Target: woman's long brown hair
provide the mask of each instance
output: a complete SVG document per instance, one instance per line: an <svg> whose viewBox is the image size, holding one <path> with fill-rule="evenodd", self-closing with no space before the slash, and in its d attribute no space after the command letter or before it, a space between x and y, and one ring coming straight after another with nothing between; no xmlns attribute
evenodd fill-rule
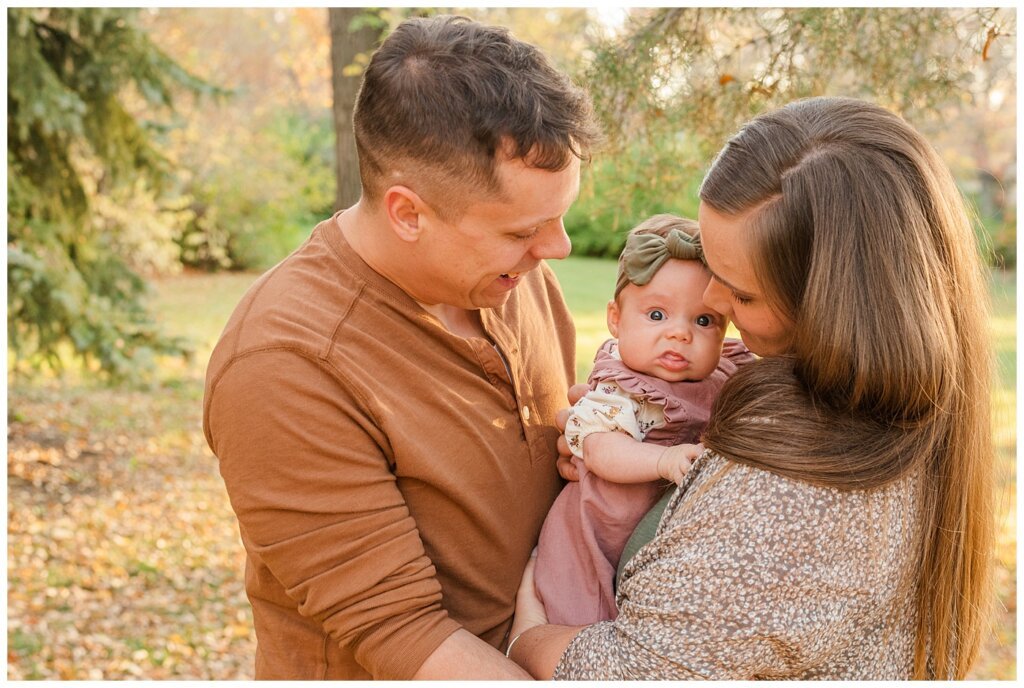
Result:
<svg viewBox="0 0 1024 688"><path fill-rule="evenodd" d="M968 215L950 172L930 145L902 119L872 104L846 98L817 98L797 102L752 120L723 148L701 186L700 200L722 214L735 215L753 210L749 227L757 278L773 306L795 320L789 355L760 361L736 374L720 395L704 438L706 446L734 460L814 484L844 489L866 489L884 485L920 466L924 476L924 532L917 586L918 612L914 678L963 678L978 654L990 596L991 555L994 539L993 451L989 408L992 356L988 338L986 281Z"/></svg>

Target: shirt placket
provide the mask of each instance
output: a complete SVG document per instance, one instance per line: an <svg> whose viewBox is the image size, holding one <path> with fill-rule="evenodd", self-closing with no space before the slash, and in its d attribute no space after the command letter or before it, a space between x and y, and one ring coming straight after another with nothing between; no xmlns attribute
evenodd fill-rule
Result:
<svg viewBox="0 0 1024 688"><path fill-rule="evenodd" d="M539 420L532 405L532 396L530 392L528 376L523 375L521 369L521 354L519 345L514 335L504 323L496 318L487 317L482 314L481 322L494 344L490 353L508 375L509 390L512 395L510 407L515 409L520 421L523 436L527 441L530 451L532 461L536 461L538 453L535 444L535 434L531 430Z"/></svg>

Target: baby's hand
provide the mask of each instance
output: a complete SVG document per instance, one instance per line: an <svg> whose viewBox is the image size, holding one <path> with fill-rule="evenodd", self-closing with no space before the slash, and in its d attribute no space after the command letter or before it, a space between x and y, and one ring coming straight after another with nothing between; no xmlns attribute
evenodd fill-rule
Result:
<svg viewBox="0 0 1024 688"><path fill-rule="evenodd" d="M693 462L703 453L705 448L702 444L683 444L665 448L657 462L657 472L659 476L678 485L689 470Z"/></svg>

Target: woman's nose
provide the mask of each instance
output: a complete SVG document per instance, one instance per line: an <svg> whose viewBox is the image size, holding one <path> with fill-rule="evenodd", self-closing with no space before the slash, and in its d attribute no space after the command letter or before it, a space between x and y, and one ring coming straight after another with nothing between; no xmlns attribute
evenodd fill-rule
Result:
<svg viewBox="0 0 1024 688"><path fill-rule="evenodd" d="M703 301L708 307L728 316L732 311L728 291L725 287L712 277L708 284L703 295Z"/></svg>

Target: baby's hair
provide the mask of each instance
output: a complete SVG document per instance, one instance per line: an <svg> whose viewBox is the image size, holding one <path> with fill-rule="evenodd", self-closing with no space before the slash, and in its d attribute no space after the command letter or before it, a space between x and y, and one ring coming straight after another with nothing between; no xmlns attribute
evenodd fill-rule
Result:
<svg viewBox="0 0 1024 688"><path fill-rule="evenodd" d="M679 246L670 254L671 259L704 261L700 243L698 223L694 220L670 214L659 214L646 219L631 230L628 236L652 234L659 236L667 240L672 231L677 230L689 239L686 246ZM621 292L627 285L635 283L630 279L626 265L626 260L631 248L631 242L627 236L627 244L620 255L618 263L618 272L614 296L616 300Z"/></svg>

